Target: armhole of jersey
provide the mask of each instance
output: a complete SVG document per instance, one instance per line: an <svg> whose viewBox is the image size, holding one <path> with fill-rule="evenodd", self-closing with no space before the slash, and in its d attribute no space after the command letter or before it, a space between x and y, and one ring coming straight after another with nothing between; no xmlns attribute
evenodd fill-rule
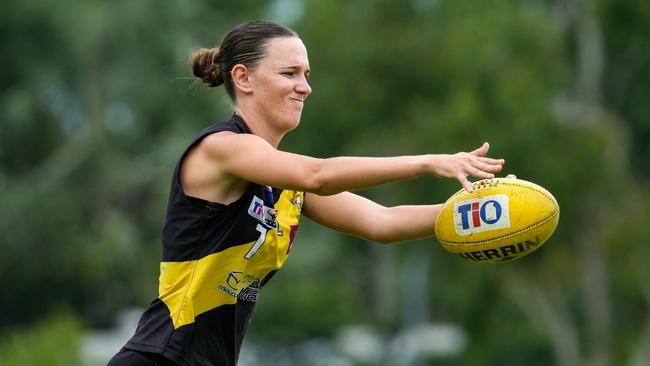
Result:
<svg viewBox="0 0 650 366"><path fill-rule="evenodd" d="M191 151L205 138L210 135L222 132L235 132L225 128L208 132L198 137L189 145L181 156L177 164L177 166L174 172L174 181L182 195L188 201L196 203L202 207L217 208L224 208L235 204L242 199L246 195L250 188L250 183L241 196L229 204L225 204L211 201L189 195L185 191L181 181L181 170L183 162Z"/></svg>

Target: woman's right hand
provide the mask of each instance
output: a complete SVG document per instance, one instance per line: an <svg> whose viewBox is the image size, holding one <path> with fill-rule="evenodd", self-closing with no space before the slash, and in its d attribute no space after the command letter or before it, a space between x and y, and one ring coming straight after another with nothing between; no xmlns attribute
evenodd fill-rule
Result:
<svg viewBox="0 0 650 366"><path fill-rule="evenodd" d="M481 179L487 179L494 178L494 173L500 172L505 162L504 159L495 159L486 157L490 145L486 142L482 146L475 150L470 152L461 152L451 155L433 155L434 162L432 169L435 176L446 178L457 179L468 192L472 192L472 185L467 178L470 176Z"/></svg>

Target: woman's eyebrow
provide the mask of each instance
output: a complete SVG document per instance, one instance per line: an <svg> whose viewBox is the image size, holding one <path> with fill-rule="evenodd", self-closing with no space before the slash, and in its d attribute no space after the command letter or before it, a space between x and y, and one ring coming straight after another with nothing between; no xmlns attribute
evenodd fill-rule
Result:
<svg viewBox="0 0 650 366"><path fill-rule="evenodd" d="M308 71L311 69L307 66L302 65L298 64L291 64L289 65L281 66L278 68L283 69L301 69L305 68Z"/></svg>

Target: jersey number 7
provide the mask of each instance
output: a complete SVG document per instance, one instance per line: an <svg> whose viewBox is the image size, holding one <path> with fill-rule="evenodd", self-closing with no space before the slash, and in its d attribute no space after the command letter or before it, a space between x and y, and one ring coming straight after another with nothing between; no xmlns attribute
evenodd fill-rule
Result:
<svg viewBox="0 0 650 366"><path fill-rule="evenodd" d="M245 258L249 259L256 254L265 241L266 234L268 229L260 224L257 224L256 230L261 233L259 237L250 250L246 253Z"/></svg>

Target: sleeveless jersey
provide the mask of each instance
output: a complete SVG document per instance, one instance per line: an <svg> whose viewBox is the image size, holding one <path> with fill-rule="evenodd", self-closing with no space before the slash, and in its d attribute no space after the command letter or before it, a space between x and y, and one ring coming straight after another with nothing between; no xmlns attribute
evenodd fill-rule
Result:
<svg viewBox="0 0 650 366"><path fill-rule="evenodd" d="M181 156L173 174L166 218L163 229L163 247L159 281L159 295L141 317L135 334L124 347L131 349L158 353L181 365L236 366L244 334L248 325L261 288L286 261L299 224L304 196L303 192L276 189L251 183L241 198L227 206L186 195L180 183L180 169L183 159L191 149L209 134L224 131L239 133L252 133L240 116L234 115L230 121L204 129Z"/></svg>

